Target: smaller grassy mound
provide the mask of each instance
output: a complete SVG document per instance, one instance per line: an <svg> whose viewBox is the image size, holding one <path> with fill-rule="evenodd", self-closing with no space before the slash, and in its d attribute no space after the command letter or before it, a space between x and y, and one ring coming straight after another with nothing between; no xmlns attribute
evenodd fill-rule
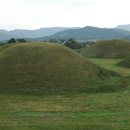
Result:
<svg viewBox="0 0 130 130"><path fill-rule="evenodd" d="M114 71L122 75L123 76L128 77L126 76L130 76L130 69L128 68L117 65L119 63L124 59L112 59L98 58L88 58L90 61L99 66L105 69Z"/></svg>
<svg viewBox="0 0 130 130"><path fill-rule="evenodd" d="M124 40L107 40L105 41L99 41L95 44L91 46L87 47L84 49L83 50L81 53L83 56L93 58L124 58L129 56L130 54L130 41Z"/></svg>
<svg viewBox="0 0 130 130"><path fill-rule="evenodd" d="M88 92L86 93L95 92L111 92L124 89L127 85L124 85L124 80L120 76L113 72L98 67L87 60L74 51L63 46L57 44L45 43L22 43L20 44L12 45L0 53L0 93L30 94L34 95L40 94L38 95L60 94L73 93Z"/></svg>
<svg viewBox="0 0 130 130"><path fill-rule="evenodd" d="M130 55L129 57L123 60L116 65L120 66L130 68Z"/></svg>

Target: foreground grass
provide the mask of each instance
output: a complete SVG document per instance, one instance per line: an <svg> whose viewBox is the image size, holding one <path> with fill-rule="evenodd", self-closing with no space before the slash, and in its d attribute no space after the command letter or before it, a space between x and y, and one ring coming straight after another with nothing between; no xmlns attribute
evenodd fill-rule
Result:
<svg viewBox="0 0 130 130"><path fill-rule="evenodd" d="M123 60L124 59L111 59L97 58L89 58L89 60L93 62L93 63L102 67L106 69L116 71L118 73L119 73L124 76L130 76L130 69L125 67L121 67L117 65L117 64Z"/></svg>
<svg viewBox="0 0 130 130"><path fill-rule="evenodd" d="M7 95L0 95L0 130L56 130L129 130L130 128L130 92L128 91L122 91L124 92L120 92L105 94L86 94L59 96L40 96L42 97L34 96L27 96Z"/></svg>

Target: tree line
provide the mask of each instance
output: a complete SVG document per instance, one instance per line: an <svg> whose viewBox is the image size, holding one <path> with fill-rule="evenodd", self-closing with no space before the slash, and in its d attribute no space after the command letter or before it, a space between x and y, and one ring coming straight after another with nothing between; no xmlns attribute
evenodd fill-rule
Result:
<svg viewBox="0 0 130 130"><path fill-rule="evenodd" d="M12 38L7 41L5 42L0 42L0 45L2 45L14 43L19 43L28 42L24 39L18 39Z"/></svg>
<svg viewBox="0 0 130 130"><path fill-rule="evenodd" d="M80 42L75 40L71 38L67 40L63 40L51 39L47 41L42 41L45 42L49 42L63 44L63 45L72 49L79 49L83 48L87 46L93 45L95 42L91 41L87 41L81 42L80 40ZM12 38L7 41L5 42L0 42L0 45L2 45L14 43L21 43L28 42L24 39L18 39Z"/></svg>

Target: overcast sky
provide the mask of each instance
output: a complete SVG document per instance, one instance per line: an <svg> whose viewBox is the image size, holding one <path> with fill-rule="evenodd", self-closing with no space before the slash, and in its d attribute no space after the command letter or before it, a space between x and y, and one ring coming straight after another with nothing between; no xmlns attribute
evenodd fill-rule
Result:
<svg viewBox="0 0 130 130"><path fill-rule="evenodd" d="M53 27L57 26L66 27L82 27L87 26L108 27L112 27L116 26L120 24L130 24L130 0L0 0L0 28L10 30L18 28L27 29L35 29L43 27Z"/></svg>

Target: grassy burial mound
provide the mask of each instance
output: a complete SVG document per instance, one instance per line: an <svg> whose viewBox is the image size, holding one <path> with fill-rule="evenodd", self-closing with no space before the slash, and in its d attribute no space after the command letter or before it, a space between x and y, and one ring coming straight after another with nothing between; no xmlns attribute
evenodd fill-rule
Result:
<svg viewBox="0 0 130 130"><path fill-rule="evenodd" d="M119 66L130 68L130 55L129 57L123 60L116 64Z"/></svg>
<svg viewBox="0 0 130 130"><path fill-rule="evenodd" d="M13 44L9 44L1 45L0 48L0 52L4 51L6 49L11 46L15 44L16 43L11 43Z"/></svg>
<svg viewBox="0 0 130 130"><path fill-rule="evenodd" d="M38 94L42 95L46 94L63 94L68 93L91 92L109 92L118 90L123 89L124 84L122 80L121 81L119 76L113 72L102 69L91 63L74 51L63 46L57 44L49 43L22 43L20 44L16 44L11 46L4 50L0 54L0 93L4 93L25 94Z"/></svg>
<svg viewBox="0 0 130 130"><path fill-rule="evenodd" d="M84 49L82 49L84 50L80 53L86 57L104 58L123 58L128 57L129 54L130 56L130 41L124 40L107 40L105 41L99 41L95 44L91 46L87 47Z"/></svg>

